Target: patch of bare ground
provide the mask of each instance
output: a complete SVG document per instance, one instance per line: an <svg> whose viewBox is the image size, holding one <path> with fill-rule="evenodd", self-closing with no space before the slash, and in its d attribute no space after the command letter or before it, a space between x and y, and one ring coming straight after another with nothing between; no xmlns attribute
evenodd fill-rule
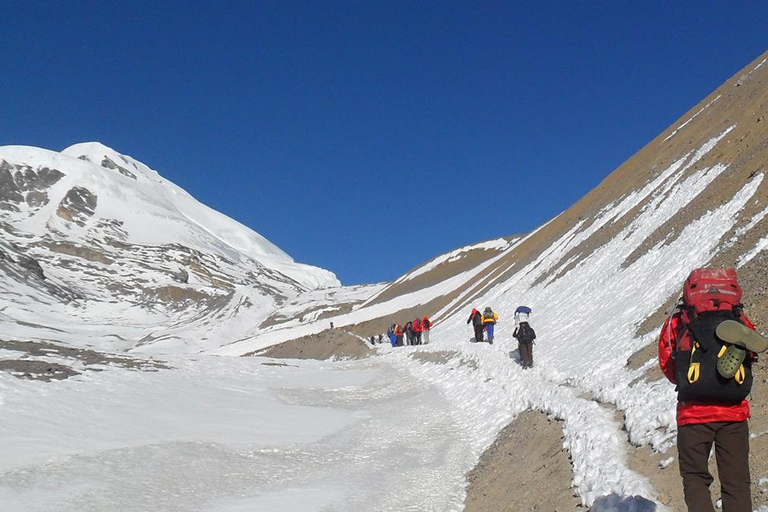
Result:
<svg viewBox="0 0 768 512"><path fill-rule="evenodd" d="M81 373L61 361L75 360L81 363L87 370L102 372L102 368L88 368L95 365L111 365L141 371L155 371L171 368L163 362L116 355L85 349L38 341L0 340L0 348L20 353L18 357L0 360L0 370L5 371L19 378L48 381L65 379ZM56 362L45 358L51 359L56 358Z"/></svg>
<svg viewBox="0 0 768 512"><path fill-rule="evenodd" d="M647 477L656 492L656 499L671 510L683 512L687 510L683 497L682 482L679 472L676 449L671 449L664 453L655 452L647 446L629 446L627 460L629 468L637 473Z"/></svg>
<svg viewBox="0 0 768 512"><path fill-rule="evenodd" d="M51 362L35 360L0 360L0 371L5 371L19 378L48 381L55 380L62 380L81 373L67 366Z"/></svg>
<svg viewBox="0 0 768 512"><path fill-rule="evenodd" d="M275 358L308 359L326 360L331 358L338 359L359 359L373 355L376 351L358 337L339 328L325 330L319 333L284 342L264 349L246 354L243 356L258 356Z"/></svg>
<svg viewBox="0 0 768 512"><path fill-rule="evenodd" d="M750 443L750 464L753 504L755 509L764 506L768 506L768 487L764 484L759 486L759 481L768 477L768 365L765 361L766 354L762 354L763 360L753 366L753 372L754 378L752 391L749 399L752 417L750 421L750 432L753 437Z"/></svg>
<svg viewBox="0 0 768 512"><path fill-rule="evenodd" d="M563 438L562 423L549 418L542 412L529 410L521 414L501 431L492 445L484 452L475 468L469 472L465 512L521 512L525 511L570 512L585 510L571 488L572 468L568 454L562 447Z"/></svg>
<svg viewBox="0 0 768 512"><path fill-rule="evenodd" d="M421 290L440 283L448 277L457 275L474 268L493 257L497 256L501 252L497 249L481 249L477 248L463 253L461 257L438 265L433 269L401 283L394 283L381 291L371 304L381 303L406 294ZM405 274L407 275L421 267L417 267Z"/></svg>
<svg viewBox="0 0 768 512"><path fill-rule="evenodd" d="M460 357L460 353L453 351L443 351L431 352L417 351L410 354L411 358L417 361L435 364L445 364L456 357ZM467 366L474 371L478 368L476 360L461 358L459 362L459 367Z"/></svg>
<svg viewBox="0 0 768 512"><path fill-rule="evenodd" d="M353 304L337 304L335 309L332 311L325 311L318 314L317 319L319 320L331 318L349 313L353 309ZM277 312L265 319L259 326L262 329L275 326L294 319L294 316L285 316ZM327 305L320 305L315 307L309 307L305 310L302 311L300 315L296 315L299 317L308 315L319 310L327 308Z"/></svg>
<svg viewBox="0 0 768 512"><path fill-rule="evenodd" d="M426 352L420 351L410 354L410 357L416 361L437 364L446 364L450 360L459 355L459 353L455 351L446 351Z"/></svg>

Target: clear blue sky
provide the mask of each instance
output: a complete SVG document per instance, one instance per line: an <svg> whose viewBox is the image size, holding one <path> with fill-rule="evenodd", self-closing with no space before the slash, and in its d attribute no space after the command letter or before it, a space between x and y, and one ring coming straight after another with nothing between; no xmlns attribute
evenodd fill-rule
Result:
<svg viewBox="0 0 768 512"><path fill-rule="evenodd" d="M532 230L574 203L635 152L767 48L768 2L644 1L291 1L66 1L4 1L0 53L0 144L22 144L60 150L76 142L99 141L145 163L208 205L253 228L300 261L333 270L345 284L391 280L436 255L470 243Z"/></svg>

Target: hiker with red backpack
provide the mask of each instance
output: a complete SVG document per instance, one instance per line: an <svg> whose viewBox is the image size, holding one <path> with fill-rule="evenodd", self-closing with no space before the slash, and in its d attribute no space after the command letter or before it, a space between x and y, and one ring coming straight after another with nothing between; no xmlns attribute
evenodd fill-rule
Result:
<svg viewBox="0 0 768 512"><path fill-rule="evenodd" d="M658 347L660 367L665 376L677 386L678 399L677 410L679 468L683 481L685 499L689 512L714 512L709 486L714 481L708 469L708 457L714 443L722 496L722 512L752 512L749 464L749 432L747 420L751 414L747 399L752 383L752 364L756 359L756 353L768 349L768 341L757 333L745 314L741 303L742 291L734 269L703 268L692 271L684 283L683 295L672 315L665 321L660 334Z"/></svg>
<svg viewBox="0 0 768 512"><path fill-rule="evenodd" d="M421 340L423 328L421 319L417 317L412 323L413 327L414 335L414 345L421 345Z"/></svg>
<svg viewBox="0 0 768 512"><path fill-rule="evenodd" d="M424 316L421 323L423 336L423 343L428 345L429 341L429 337L430 331L432 324L428 317Z"/></svg>

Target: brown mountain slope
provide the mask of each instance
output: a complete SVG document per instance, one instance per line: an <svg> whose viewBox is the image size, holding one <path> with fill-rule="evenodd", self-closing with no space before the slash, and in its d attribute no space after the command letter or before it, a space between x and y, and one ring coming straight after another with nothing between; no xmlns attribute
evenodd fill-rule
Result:
<svg viewBox="0 0 768 512"><path fill-rule="evenodd" d="M683 227L713 208L731 199L752 176L768 169L768 64L761 65L768 57L767 51L690 110L678 121L635 154L574 205L532 235L497 263L487 274L507 275L532 261L554 242L581 222L583 230L591 225L600 211L649 183L671 165L712 139L727 132L717 149L704 156L691 168L691 172L723 163L729 167L699 198L649 237L635 255L639 255L660 243L669 243L679 235ZM768 261L765 256L759 255L739 270L745 285L745 300L755 320L762 325L768 325L768 303L761 283ZM612 238L646 205L647 201L638 204L634 210L602 228L573 249L562 260L569 263L560 270L561 274L578 263L580 255L586 255ZM711 263L715 265L736 266L741 255L756 244L757 233L768 232L768 220L763 219L752 232L730 247L724 247ZM768 179L760 185L756 198L740 214L734 232L749 223L751 219L768 205ZM482 295L488 289L475 283L476 290L465 289L467 300L455 306L455 310L466 309L475 297Z"/></svg>
<svg viewBox="0 0 768 512"><path fill-rule="evenodd" d="M625 266L659 244L668 244L675 240L687 224L729 200L754 176L768 167L768 62L767 51L691 109L670 127L646 145L570 208L525 238L508 237L514 247L478 275L447 294L439 296L424 304L346 327L354 334L365 337L383 332L393 320L402 321L427 314L436 322L455 314L468 312L489 289L533 261L567 233L574 237L587 230L597 221L599 214L658 178L676 162L691 164L682 179L699 170L723 164L728 168L691 204L647 237L645 241L625 262ZM496 258L502 250L469 250L461 259L442 263L413 279L403 279L419 267L394 282L368 301L366 305L375 305L436 284ZM754 217L768 206L768 180L763 180L754 199L740 212L733 230L721 240L719 251L711 261L712 265L737 266L739 257L754 247L762 233L768 232L768 216L759 220L753 228L730 244L726 243L736 231L750 223ZM623 215L604 225L565 254L556 273L545 276L547 281L553 280L578 264L581 259L618 235L655 196L656 191ZM768 255L761 251L738 271L745 290L744 302L757 325L768 325L768 300L763 277L768 269ZM640 328L641 334L657 328L675 298L671 296ZM716 148L692 163L694 151L716 138L721 138Z"/></svg>

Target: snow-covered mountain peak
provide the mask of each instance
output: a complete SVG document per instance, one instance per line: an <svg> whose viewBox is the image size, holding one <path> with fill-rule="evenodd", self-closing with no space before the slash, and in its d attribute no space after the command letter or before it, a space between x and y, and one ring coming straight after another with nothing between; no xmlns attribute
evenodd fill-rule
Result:
<svg viewBox="0 0 768 512"><path fill-rule="evenodd" d="M142 178L147 179L157 179L159 174L144 164L131 157L122 154L98 142L87 142L72 145L62 151L61 154L93 163L107 169L113 170L129 178L138 180Z"/></svg>
<svg viewBox="0 0 768 512"><path fill-rule="evenodd" d="M75 241L95 232L125 242L146 245L179 244L204 252L212 252L234 261L251 258L288 276L307 288L340 285L335 276L327 271L306 265L296 264L290 256L255 231L199 202L184 190L161 176L145 164L98 143L90 142L71 146L60 153L30 147L12 146L0 147L0 155L7 189L0 197L0 207L7 211L18 211L19 215L5 215L5 220L21 230L40 236L54 232L57 237Z"/></svg>
<svg viewBox="0 0 768 512"><path fill-rule="evenodd" d="M130 334L125 332L118 336L127 340L117 346L128 349L147 334L147 325L158 325L165 332L171 323L196 319L205 331L209 328L209 316L233 308L246 309L256 325L271 315L276 307L304 291L341 285L333 272L295 262L289 255L255 231L205 205L143 163L96 142L70 146L61 153L27 146L0 146L0 228L7 234L0 242L0 265L9 278L0 285L8 291L28 286L28 306L18 305L30 319L38 315L36 303L51 296L65 298L57 315L78 316L89 324L96 318L113 317L111 330L123 330L125 324L145 326ZM69 311L74 306L79 312Z"/></svg>

